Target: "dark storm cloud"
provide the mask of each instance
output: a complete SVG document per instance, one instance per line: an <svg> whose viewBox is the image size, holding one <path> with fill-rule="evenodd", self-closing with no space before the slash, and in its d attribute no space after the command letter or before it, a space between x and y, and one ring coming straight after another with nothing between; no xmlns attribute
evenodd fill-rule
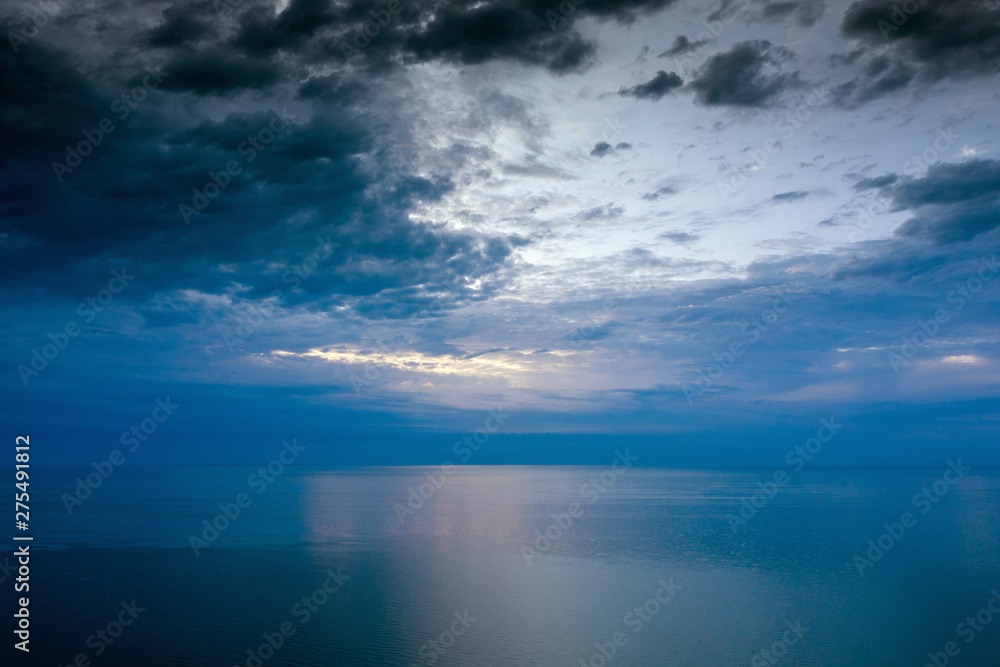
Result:
<svg viewBox="0 0 1000 667"><path fill-rule="evenodd" d="M373 21L372 4L294 1L279 13L269 4L219 5L208 2L178 2L140 20L123 19L116 58L133 66L115 70L83 67L85 58L51 49L60 32L55 24L17 58L3 55L3 129L7 140L3 183L6 244L28 249L7 265L1 274L8 280L34 278L56 292L71 289L103 269L96 257L122 258L144 276L126 297L137 302L166 290L188 288L218 295L238 284L247 298L261 298L282 287L286 305L347 304L366 316L398 316L427 306L429 292L444 291L452 302L486 296L520 240L482 236L409 220L412 207L440 199L454 187L449 175L466 161L482 158L474 151L441 153L442 172L415 176L411 163L395 160L376 130L386 114L372 113L373 100L387 97L354 64L402 67L408 62L434 60L463 63L509 60L565 72L587 67L596 49L573 30L572 22L583 15L625 23L671 4L668 0L587 3L555 31L541 6L526 1L402 3L391 15L374 6L380 33L360 55L364 60L345 60L341 48ZM166 75L161 85L60 183L52 173L51 162L61 160L108 111L114 98L143 77L146 65ZM294 263L307 256L320 236L337 245L325 269L290 289L268 262ZM178 211L233 159L242 170L185 226ZM249 161L241 151L284 107L288 89L300 103L287 127ZM266 90L271 108L201 116L200 101L238 98ZM654 98L680 83L665 74L635 89L636 96ZM379 181L371 184L359 170L358 155L375 159ZM623 208L610 205L580 214L589 219L620 216ZM334 68L307 78L302 66L325 59ZM593 148L595 158L631 147L621 142ZM482 291L473 295L463 285L478 278ZM185 112L178 115L176 93L184 93ZM153 50L131 52L128 45L144 44ZM186 322L198 315L182 308ZM149 309L152 320L167 310ZM142 27L129 38L128 26Z"/></svg>
<svg viewBox="0 0 1000 667"><path fill-rule="evenodd" d="M166 63L163 68L170 76L163 86L166 90L191 91L203 94L223 94L249 90L259 90L267 88L278 82L282 72L277 65L231 54L223 49L196 53L186 53Z"/></svg>
<svg viewBox="0 0 1000 667"><path fill-rule="evenodd" d="M860 41L875 53L863 71L837 91L837 97L844 106L855 106L907 87L915 80L931 83L947 78L962 78L994 74L1000 70L1000 6L984 0L961 0L945 3L926 2L900 3L886 3L879 0L861 0L850 5L844 15L840 28L843 36ZM858 51L854 50L850 55L856 60Z"/></svg>
<svg viewBox="0 0 1000 667"><path fill-rule="evenodd" d="M886 44L901 57L912 58L922 65L924 74L933 79L957 75L994 74L1000 66L1000 6L986 0L959 0L952 2L913 2L913 9L894 3L887 4L878 0L863 0L849 5L840 28L845 36L862 40L872 44Z"/></svg>
<svg viewBox="0 0 1000 667"><path fill-rule="evenodd" d="M234 41L236 47L253 54L266 54L281 49L293 49L339 18L343 18L331 10L329 0L292 0L281 13L275 14L272 6L268 4L252 6L240 16L240 30Z"/></svg>
<svg viewBox="0 0 1000 667"><path fill-rule="evenodd" d="M1000 227L1000 161L979 159L957 164L939 163L932 166L922 178L907 177L888 187L895 210L913 210L915 215L896 230L896 236L928 239L934 243L943 244L966 241Z"/></svg>
<svg viewBox="0 0 1000 667"><path fill-rule="evenodd" d="M703 104L713 106L724 105L742 107L765 107L787 90L801 85L796 73L785 73L781 71L781 63L792 55L792 53L765 40L738 42L729 51L715 55L708 59L690 85L695 90L698 101Z"/></svg>
<svg viewBox="0 0 1000 667"><path fill-rule="evenodd" d="M53 294L76 295L89 285L98 285L110 269L126 266L139 277L119 300L163 323L163 313L180 313L185 323L205 313L162 305L172 289L222 296L237 288L244 299L263 299L278 291L285 306L319 309L335 305L369 318L399 317L428 308L447 309L467 299L484 299L502 282L498 275L521 240L448 230L432 221L416 223L408 217L414 206L435 201L454 188L447 170L434 170L416 176L411 162L394 160L387 146L402 145L412 114L398 112L400 104L385 102L400 92L391 86L374 89L338 55L336 72L306 80L291 53L278 54L286 45L305 44L315 37L308 24L323 25L323 17L299 2L277 16L275 41L251 40L254 26L268 16L252 8L239 15L240 51L208 45L204 20L230 25L202 3L180 3L163 11L160 25L117 41L124 50L115 57L127 66L96 68L85 56L53 49L61 33L53 24L17 56L8 50L0 54L0 129L7 138L0 165L4 246L16 250L0 269L0 280L7 285L28 283ZM163 80L122 117L111 104L143 79L149 52L131 51L142 40L157 46ZM287 273L311 254L322 239L336 246L321 268L304 280ZM204 106L268 88L268 101L242 99L227 112ZM454 170L476 155L449 151L447 169ZM88 143L102 117L113 123L114 131ZM195 211L196 198L221 181L217 194ZM376 163L377 181L359 167L362 156ZM69 173L54 174L52 162L72 163ZM384 129L391 114L394 137L389 141ZM264 145L253 149L247 139L264 137ZM178 210L182 204L190 209L188 225ZM226 175L226 164L236 164L239 174Z"/></svg>
<svg viewBox="0 0 1000 667"><path fill-rule="evenodd" d="M918 178L911 177L904 180L899 192L895 197L896 206L901 209L910 208L933 204L944 204L974 200L983 197L995 197L1000 195L1000 160L979 159L958 163L938 163L929 168L925 176Z"/></svg>
<svg viewBox="0 0 1000 667"><path fill-rule="evenodd" d="M913 216L894 231L897 237L924 240L940 245L971 240L1000 226L1000 160L977 159L959 163L937 163L928 168L923 176L902 176L892 173L859 181L853 186L856 191L877 190L879 195L891 201L893 211L913 211Z"/></svg>
<svg viewBox="0 0 1000 667"><path fill-rule="evenodd" d="M682 86L683 82L680 76L673 72L668 73L660 69L650 81L628 88L621 88L618 94L622 96L634 97L638 99L643 99L658 100L673 90Z"/></svg>
<svg viewBox="0 0 1000 667"><path fill-rule="evenodd" d="M834 87L831 97L835 104L851 109L907 87L915 79L916 71L904 63L891 61L887 56L876 56L869 61L867 65L856 78Z"/></svg>
<svg viewBox="0 0 1000 667"><path fill-rule="evenodd" d="M409 36L405 43L405 51L422 60L439 59L466 64L476 64L499 58L505 58L533 65L543 65L558 73L577 71L589 65L597 48L575 33L564 31L553 31L540 11L512 4L493 3L473 8L450 4L443 6L425 30Z"/></svg>
<svg viewBox="0 0 1000 667"><path fill-rule="evenodd" d="M155 47L173 47L199 41L203 38L215 32L209 19L215 16L213 3L204 0L199 2L177 3L163 10L164 22L146 33L144 37L149 45Z"/></svg>
<svg viewBox="0 0 1000 667"><path fill-rule="evenodd" d="M581 4L565 15L558 4L548 7L528 0L389 2L382 4L361 1L341 3L310 0L294 0L285 10L276 15L269 4L254 5L241 14L239 29L233 40L235 46L250 54L265 56L280 52L301 53L311 60L363 56L367 66L385 68L404 62L436 60L464 64L476 64L502 59L544 67L558 74L584 70L595 60L596 46L573 29L576 18L588 15L629 24L641 14L659 10L671 5L674 0L593 1Z"/></svg>

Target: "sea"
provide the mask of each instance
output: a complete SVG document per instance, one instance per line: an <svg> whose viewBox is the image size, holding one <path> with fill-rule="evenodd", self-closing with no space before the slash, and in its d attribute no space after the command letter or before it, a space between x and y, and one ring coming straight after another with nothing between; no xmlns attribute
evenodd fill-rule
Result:
<svg viewBox="0 0 1000 667"><path fill-rule="evenodd" d="M606 466L451 466L327 469L287 466L120 468L113 470L32 468L30 543L30 577L30 655L13 649L15 560L12 547L0 554L6 664L57 666L454 666L885 666L1000 666L1000 469L972 469L956 460L931 468L694 470L641 468L623 450Z"/></svg>

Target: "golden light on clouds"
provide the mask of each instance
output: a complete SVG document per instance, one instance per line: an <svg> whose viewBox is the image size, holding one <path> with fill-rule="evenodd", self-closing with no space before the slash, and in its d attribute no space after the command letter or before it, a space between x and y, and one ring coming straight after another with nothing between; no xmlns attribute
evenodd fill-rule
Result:
<svg viewBox="0 0 1000 667"><path fill-rule="evenodd" d="M980 358L974 355L953 355L953 356L942 357L942 361L946 363L963 364L973 364L979 362Z"/></svg>
<svg viewBox="0 0 1000 667"><path fill-rule="evenodd" d="M502 377L515 384L516 378L551 364L553 358L541 359L542 355L532 355L508 350L492 351L475 356L447 355L431 355L413 351L385 352L339 347L335 349L314 348L302 353L279 350L271 351L272 356L306 358L316 358L335 363L358 365L374 364L377 368L392 368L409 372L474 377Z"/></svg>

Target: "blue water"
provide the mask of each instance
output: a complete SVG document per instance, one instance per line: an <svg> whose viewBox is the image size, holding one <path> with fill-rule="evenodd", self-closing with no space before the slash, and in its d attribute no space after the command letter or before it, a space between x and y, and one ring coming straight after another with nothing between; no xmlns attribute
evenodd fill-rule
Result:
<svg viewBox="0 0 1000 667"><path fill-rule="evenodd" d="M588 467L462 467L445 477L436 467L321 470L290 466L266 482L250 468L119 469L69 514L63 500L87 470L37 470L33 479L32 664L67 665L82 653L95 665L344 665L726 665L928 665L1000 665L1000 613L995 624L988 606L1000 583L1000 470L969 470L960 477L941 468L886 470L802 470L768 496L758 487L775 476L772 470L708 471ZM134 599L142 610L111 644L92 637ZM219 503L234 503L242 492L244 504L235 520L220 515ZM283 626L295 633L258 651ZM865 555L879 538L888 549ZM757 493L755 512L740 508ZM913 501L926 486L932 499Z"/></svg>

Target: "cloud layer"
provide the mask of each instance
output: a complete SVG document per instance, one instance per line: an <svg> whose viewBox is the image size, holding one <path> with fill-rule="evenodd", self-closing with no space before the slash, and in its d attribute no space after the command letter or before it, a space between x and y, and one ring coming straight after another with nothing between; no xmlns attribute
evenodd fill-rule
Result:
<svg viewBox="0 0 1000 667"><path fill-rule="evenodd" d="M701 9L666 0L542 4L520 0L437 2L234 2L199 0L128 6L97 0L84 11L63 7L31 30L28 2L14 5L1 18L8 44L0 53L0 196L0 296L6 309L7 409L44 417L30 397L65 395L68 423L86 420L96 385L133 393L157 385L183 387L197 396L251 394L246 413L265 413L268 390L287 401L335 411L342 424L400 422L404 428L452 428L481 407L502 403L530 413L525 430L708 431L760 418L890 402L898 407L996 399L993 282L955 304L952 293L991 262L1000 234L1000 172L993 86L1000 63L1000 13L988 2L923 3L894 17L892 5L864 0L840 8L820 2L726 2ZM945 307L950 321L901 366L893 361L921 324ZM31 362L70 321L83 332L39 370ZM114 270L134 277L124 290L103 297ZM746 353L726 362L736 342Z"/></svg>

